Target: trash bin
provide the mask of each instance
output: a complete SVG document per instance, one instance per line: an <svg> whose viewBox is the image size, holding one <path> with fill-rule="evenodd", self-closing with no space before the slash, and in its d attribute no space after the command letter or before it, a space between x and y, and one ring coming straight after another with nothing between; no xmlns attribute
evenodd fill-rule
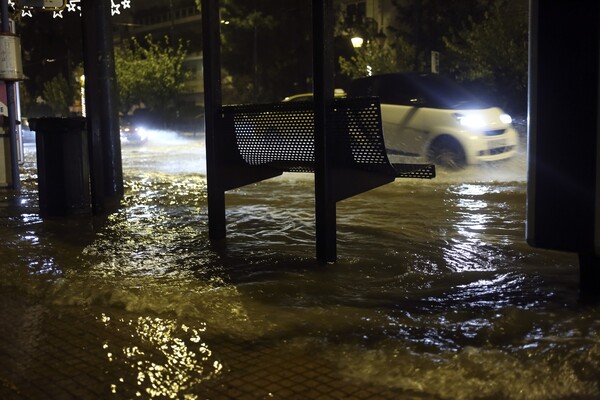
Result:
<svg viewBox="0 0 600 400"><path fill-rule="evenodd" d="M64 216L91 213L90 173L88 143L85 118L41 118L29 120L30 126L36 133L37 168L40 215L45 216Z"/></svg>

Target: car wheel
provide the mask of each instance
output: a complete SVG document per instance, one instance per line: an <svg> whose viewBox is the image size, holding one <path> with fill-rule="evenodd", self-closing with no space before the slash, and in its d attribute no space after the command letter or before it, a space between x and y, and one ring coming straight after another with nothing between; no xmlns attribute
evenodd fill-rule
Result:
<svg viewBox="0 0 600 400"><path fill-rule="evenodd" d="M438 139L431 145L428 153L428 157L431 162L442 167L455 170L464 168L466 164L466 156L463 147L457 140L450 137L444 137Z"/></svg>

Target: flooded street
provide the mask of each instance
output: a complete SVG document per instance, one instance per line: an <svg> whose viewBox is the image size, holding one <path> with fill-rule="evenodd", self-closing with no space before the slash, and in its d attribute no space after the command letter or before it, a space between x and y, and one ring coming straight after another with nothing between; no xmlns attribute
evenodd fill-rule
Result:
<svg viewBox="0 0 600 400"><path fill-rule="evenodd" d="M600 399L600 307L579 302L577 256L535 249L525 244L526 163L524 154L508 162L453 172L440 172L436 180L400 180L338 204L338 263L322 265L315 261L313 175L289 174L227 193L227 244L216 248L208 243L204 142L199 139L182 139L173 134L156 134L146 145L123 147L125 197L120 209L107 217L39 218L34 147L27 147L20 193L0 192L1 249L0 336L6 338L0 346L0 399L35 398L51 386L50 398L306 399Z"/></svg>

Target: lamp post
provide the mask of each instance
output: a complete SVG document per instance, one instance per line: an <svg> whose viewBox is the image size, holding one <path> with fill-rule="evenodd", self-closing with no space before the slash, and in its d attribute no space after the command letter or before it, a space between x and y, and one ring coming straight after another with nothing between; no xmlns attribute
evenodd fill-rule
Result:
<svg viewBox="0 0 600 400"><path fill-rule="evenodd" d="M352 45L356 51L356 52L359 56L361 52L359 50L363 45L365 40L361 37L359 36L355 36L350 39L352 44ZM366 67L367 76L371 76L372 74L372 68L369 64ZM368 47L366 50L368 51Z"/></svg>
<svg viewBox="0 0 600 400"><path fill-rule="evenodd" d="M358 36L355 36L350 39L353 47L356 49L357 49L363 46L364 40L363 38Z"/></svg>

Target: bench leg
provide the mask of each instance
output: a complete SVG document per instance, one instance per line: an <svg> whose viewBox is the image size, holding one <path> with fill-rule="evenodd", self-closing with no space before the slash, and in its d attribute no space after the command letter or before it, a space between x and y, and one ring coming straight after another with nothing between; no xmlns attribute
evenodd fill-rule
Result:
<svg viewBox="0 0 600 400"><path fill-rule="evenodd" d="M333 138L333 132L329 132L328 110L333 101L333 86L334 64L333 41L334 9L332 0L313 0L313 66L314 84L315 168L315 189L316 245L317 259L322 262L336 262L336 203L333 178L332 165L335 145Z"/></svg>
<svg viewBox="0 0 600 400"><path fill-rule="evenodd" d="M209 239L212 241L219 241L225 239L226 235L225 201L225 192L216 188L212 188L209 184L208 199L208 213Z"/></svg>
<svg viewBox="0 0 600 400"><path fill-rule="evenodd" d="M580 283L580 296L582 301L596 304L600 303L600 258L592 252L587 253L579 253Z"/></svg>
<svg viewBox="0 0 600 400"><path fill-rule="evenodd" d="M316 228L316 255L318 260L322 262L335 262L337 258L336 239L337 241L336 228L336 205L330 171L324 171L324 174L315 174L315 206Z"/></svg>

